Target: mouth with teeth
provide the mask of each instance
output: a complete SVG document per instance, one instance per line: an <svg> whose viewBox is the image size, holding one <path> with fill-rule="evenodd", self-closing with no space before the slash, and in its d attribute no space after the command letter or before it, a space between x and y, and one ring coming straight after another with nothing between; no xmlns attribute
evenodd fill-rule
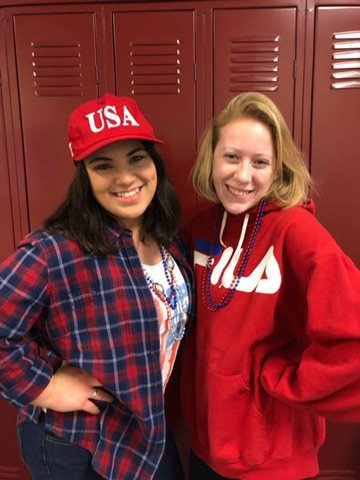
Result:
<svg viewBox="0 0 360 480"><path fill-rule="evenodd" d="M229 192L237 196L241 196L241 197L249 195L252 191L250 190L239 190L229 186L228 187Z"/></svg>
<svg viewBox="0 0 360 480"><path fill-rule="evenodd" d="M140 187L138 187L130 191L124 192L114 193L115 196L119 198L130 198L136 196L140 191Z"/></svg>

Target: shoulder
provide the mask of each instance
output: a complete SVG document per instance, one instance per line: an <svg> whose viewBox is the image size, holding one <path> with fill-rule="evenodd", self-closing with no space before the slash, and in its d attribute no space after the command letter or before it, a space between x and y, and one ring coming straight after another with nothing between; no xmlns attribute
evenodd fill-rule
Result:
<svg viewBox="0 0 360 480"><path fill-rule="evenodd" d="M342 250L329 232L314 215L314 205L312 201L311 206L303 205L296 206L283 210L277 210L269 213L264 219L264 226L273 231L273 235L282 243L287 250L287 253L292 253L295 255L317 258L335 255L343 255Z"/></svg>
<svg viewBox="0 0 360 480"><path fill-rule="evenodd" d="M18 247L30 245L37 246L45 246L66 241L66 237L61 233L55 234L51 234L43 230L35 230L30 233L19 243Z"/></svg>
<svg viewBox="0 0 360 480"><path fill-rule="evenodd" d="M312 201L311 204L303 204L284 209L270 205L266 209L264 217L264 222L268 228L271 224L276 229L281 229L281 231L288 233L294 232L294 228L298 233L302 231L308 233L309 228L315 229L315 232L321 231L325 232L326 230L315 216L315 211L314 204Z"/></svg>
<svg viewBox="0 0 360 480"><path fill-rule="evenodd" d="M307 224L311 224L312 222L319 223L315 216L315 207L314 202L307 204L301 204L288 208L283 209L272 205L267 206L265 212L265 218L268 214L273 221L275 219L279 222L286 224L288 223L293 225L300 222L304 222Z"/></svg>
<svg viewBox="0 0 360 480"><path fill-rule="evenodd" d="M69 254L72 256L79 256L81 248L78 243L70 240L62 233L51 234L44 230L35 230L27 235L17 246L17 251L22 252L26 255L32 254L31 255L46 259L57 257L65 257Z"/></svg>

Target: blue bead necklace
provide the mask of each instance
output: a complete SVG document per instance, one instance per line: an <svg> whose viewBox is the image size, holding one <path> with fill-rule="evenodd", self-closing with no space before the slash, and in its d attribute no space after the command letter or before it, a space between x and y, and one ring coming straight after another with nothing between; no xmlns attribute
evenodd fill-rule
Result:
<svg viewBox="0 0 360 480"><path fill-rule="evenodd" d="M211 281L212 266L214 262L214 254L220 216L223 207L219 204L216 214L216 216L211 245L209 258L205 267L202 280L202 296L203 302L207 309L214 312L228 305L232 298L242 277L244 271L250 257L258 231L261 225L262 220L266 204L266 199L263 199L260 203L258 208L254 226L247 246L242 256L242 259L237 269L234 273L233 279L229 289L227 289L219 303L213 302L210 289Z"/></svg>
<svg viewBox="0 0 360 480"><path fill-rule="evenodd" d="M174 261L172 257L166 252L165 248L161 244L160 250L162 261L163 268L164 272L170 291L169 296L166 296L165 290L163 286L159 283L154 281L145 269L143 269L146 280L152 291L159 293L164 301L170 306L172 310L175 310L178 302L178 296L176 287L176 283L174 273Z"/></svg>
<svg viewBox="0 0 360 480"><path fill-rule="evenodd" d="M163 246L160 246L160 250L162 259L162 263L165 276L170 289L170 294L166 296L165 290L162 284L154 281L144 267L143 268L144 275L150 289L163 303L165 305L169 330L175 341L180 341L183 337L185 333L185 326L188 320L188 315L186 306L184 300L181 295L180 289L177 284L174 270L175 268L175 264L173 259ZM178 319L175 325L172 325L171 319L172 317L171 310L175 310L179 302L180 308Z"/></svg>

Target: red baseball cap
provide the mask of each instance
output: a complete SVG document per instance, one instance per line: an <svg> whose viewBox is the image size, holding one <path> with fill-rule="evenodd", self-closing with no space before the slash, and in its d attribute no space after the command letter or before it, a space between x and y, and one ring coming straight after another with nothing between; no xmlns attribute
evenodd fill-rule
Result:
<svg viewBox="0 0 360 480"><path fill-rule="evenodd" d="M135 100L129 97L120 97L110 94L106 94L100 99L92 100L82 105L73 111L69 120L68 133L69 147L74 161L80 161L95 151L109 144L119 140L132 139L139 139L148 140L157 143L164 143L163 141L156 138L152 127L141 112Z"/></svg>

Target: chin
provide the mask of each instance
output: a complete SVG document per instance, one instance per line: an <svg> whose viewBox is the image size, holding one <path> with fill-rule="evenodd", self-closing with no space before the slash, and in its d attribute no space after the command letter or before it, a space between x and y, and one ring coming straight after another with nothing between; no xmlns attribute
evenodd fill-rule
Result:
<svg viewBox="0 0 360 480"><path fill-rule="evenodd" d="M236 207L224 204L223 205L224 207L227 212L231 214L236 215L244 213L244 212L249 209L246 207Z"/></svg>

